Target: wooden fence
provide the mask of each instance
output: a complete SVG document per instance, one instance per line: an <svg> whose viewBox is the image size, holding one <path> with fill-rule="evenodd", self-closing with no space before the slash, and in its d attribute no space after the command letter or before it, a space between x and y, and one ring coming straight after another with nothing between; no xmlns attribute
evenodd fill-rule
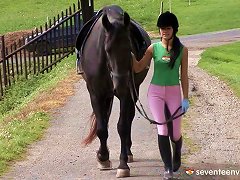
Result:
<svg viewBox="0 0 240 180"><path fill-rule="evenodd" d="M26 37L23 37L16 42L12 42L14 43L6 48L3 35L0 38L0 48L1 52L0 63L0 100L2 99L7 89L19 79L23 77L27 79L30 75L49 72L54 66L64 58L74 53L75 49L75 40L79 32L83 25L81 4L79 0L77 6L74 4L63 12L47 22L46 22L44 27L40 26L41 28L33 30L31 34Z"/></svg>

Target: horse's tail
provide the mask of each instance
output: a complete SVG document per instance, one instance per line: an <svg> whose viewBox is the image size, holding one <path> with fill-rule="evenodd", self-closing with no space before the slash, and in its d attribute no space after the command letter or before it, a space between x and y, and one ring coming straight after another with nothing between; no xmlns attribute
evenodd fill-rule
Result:
<svg viewBox="0 0 240 180"><path fill-rule="evenodd" d="M94 113L93 112L90 118L91 124L89 133L85 139L83 139L82 143L84 146L88 146L87 145L92 143L92 141L96 138L97 128L97 124L96 117Z"/></svg>

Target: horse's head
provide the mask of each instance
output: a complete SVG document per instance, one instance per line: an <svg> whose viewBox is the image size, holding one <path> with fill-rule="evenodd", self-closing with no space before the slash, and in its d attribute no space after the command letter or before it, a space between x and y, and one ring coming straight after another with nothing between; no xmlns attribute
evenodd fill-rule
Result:
<svg viewBox="0 0 240 180"><path fill-rule="evenodd" d="M111 72L113 76L113 82L116 93L124 93L127 89L129 81L131 70L131 63L132 59L131 52L131 43L129 35L130 35L129 30L130 18L128 14L115 6L112 8L107 8L102 18L102 23L105 30L105 44L104 44L109 66L110 66Z"/></svg>

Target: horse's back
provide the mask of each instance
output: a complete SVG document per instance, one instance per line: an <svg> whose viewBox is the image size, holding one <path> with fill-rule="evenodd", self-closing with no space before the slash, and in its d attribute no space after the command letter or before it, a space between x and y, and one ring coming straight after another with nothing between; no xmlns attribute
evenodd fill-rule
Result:
<svg viewBox="0 0 240 180"><path fill-rule="evenodd" d="M84 46L84 43L91 31L94 25L99 18L102 14L102 10L100 10L87 22L86 22L80 31L76 39L76 49L79 51L81 51L82 46Z"/></svg>
<svg viewBox="0 0 240 180"><path fill-rule="evenodd" d="M136 53L137 59L141 59L143 56L146 50L151 43L150 37L149 36L145 30L144 30L142 26L135 21L133 20L131 20L130 31L132 40L135 39L137 44L135 48L136 48Z"/></svg>
<svg viewBox="0 0 240 180"><path fill-rule="evenodd" d="M150 46L151 42L150 38L148 34L143 28L142 26L135 21L133 20L131 20L131 24L130 29L131 37L134 49L135 52L134 52L137 59L138 60L140 60L144 55L148 47ZM138 73L136 73L135 76L135 81L136 85L140 85L142 83L146 76L148 72L148 68Z"/></svg>

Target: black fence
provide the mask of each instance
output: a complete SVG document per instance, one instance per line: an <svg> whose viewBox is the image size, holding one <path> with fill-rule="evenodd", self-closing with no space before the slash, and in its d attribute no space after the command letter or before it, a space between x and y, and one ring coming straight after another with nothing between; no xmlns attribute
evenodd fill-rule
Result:
<svg viewBox="0 0 240 180"><path fill-rule="evenodd" d="M79 0L77 6L74 4L65 11L55 17L47 22L44 27L37 28L30 33L27 37L23 37L16 42L12 42L14 43L6 48L3 35L0 38L0 48L1 52L0 63L0 100L3 98L4 94L9 87L21 77L28 79L29 75L49 72L54 66L64 58L74 53L75 49L75 40L79 32L83 25L82 13L81 4Z"/></svg>

